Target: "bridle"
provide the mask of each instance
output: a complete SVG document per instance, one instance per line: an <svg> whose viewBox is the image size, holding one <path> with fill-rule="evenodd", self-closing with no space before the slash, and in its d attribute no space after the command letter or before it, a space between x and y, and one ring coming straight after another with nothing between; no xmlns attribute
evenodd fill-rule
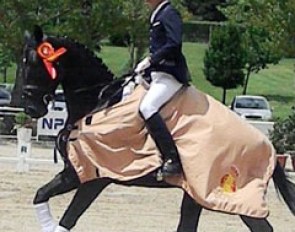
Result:
<svg viewBox="0 0 295 232"><path fill-rule="evenodd" d="M34 85L24 85L23 88L23 97L27 97L32 98L33 96L36 97L42 97L43 102L47 105L48 105L49 101L53 100L54 94L50 93L48 93L47 89Z"/></svg>

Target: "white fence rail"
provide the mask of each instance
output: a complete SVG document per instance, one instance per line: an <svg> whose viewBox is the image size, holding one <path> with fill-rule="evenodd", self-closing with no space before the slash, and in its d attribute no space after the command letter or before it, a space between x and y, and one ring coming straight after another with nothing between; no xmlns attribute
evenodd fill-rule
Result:
<svg viewBox="0 0 295 232"><path fill-rule="evenodd" d="M5 107L0 107L0 117L9 116L15 116L17 113L22 112L25 110L22 108L13 107L3 106Z"/></svg>
<svg viewBox="0 0 295 232"><path fill-rule="evenodd" d="M15 165L16 171L21 173L30 171L30 168L34 168L38 165L46 165L50 168L57 165L62 165L62 163L55 164L53 158L53 143L52 148L46 149L39 148L33 145L31 140L18 140L16 144L11 141L7 143L3 141L1 142L0 155L0 164L6 163Z"/></svg>
<svg viewBox="0 0 295 232"><path fill-rule="evenodd" d="M36 152L32 146L31 142L27 143L21 143L23 144L18 143L14 148L15 149L9 149L9 151L14 153L15 155L13 156L6 153L0 149L1 154L0 155L0 163L11 164L15 165L16 171L21 173L30 171L31 168L35 168L37 164L38 165L45 165L51 168L51 167L55 166L59 166L63 165L62 162L55 164L53 160L53 153L53 149L51 149L51 154L46 154L47 157L52 157L52 158L45 159L42 157L35 155Z"/></svg>
<svg viewBox="0 0 295 232"><path fill-rule="evenodd" d="M56 137L59 131L64 127L67 116L67 112L65 111L52 110L50 109L47 114L43 117L38 119L39 120L35 121L36 125L36 136L31 139L35 140L39 140L39 138L50 137ZM23 112L24 110L23 108L7 107L0 107L0 119L2 119L6 116L16 116L18 112ZM1 138L6 139L12 139L17 137L14 135L0 135L0 140Z"/></svg>

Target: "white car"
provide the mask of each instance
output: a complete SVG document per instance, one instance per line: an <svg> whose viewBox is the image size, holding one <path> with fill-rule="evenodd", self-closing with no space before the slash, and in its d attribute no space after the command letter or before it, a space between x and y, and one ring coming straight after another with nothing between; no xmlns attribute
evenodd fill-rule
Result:
<svg viewBox="0 0 295 232"><path fill-rule="evenodd" d="M0 83L0 88L4 89L11 93L13 89L14 85L15 84L5 83Z"/></svg>
<svg viewBox="0 0 295 232"><path fill-rule="evenodd" d="M272 110L270 107L269 103L266 98L261 96L245 95L239 95L241 96L236 96L233 100L231 104L231 109L243 118L251 120L259 120L268 121L272 119Z"/></svg>

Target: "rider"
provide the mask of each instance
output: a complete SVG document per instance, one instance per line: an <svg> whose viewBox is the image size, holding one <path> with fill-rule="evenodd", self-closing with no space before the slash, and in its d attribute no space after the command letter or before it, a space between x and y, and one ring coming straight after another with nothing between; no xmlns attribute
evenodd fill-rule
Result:
<svg viewBox="0 0 295 232"><path fill-rule="evenodd" d="M189 77L187 65L184 57L182 53L182 20L177 10L173 8L168 0L145 0L152 11L150 18L150 54L139 63L135 69L135 73L140 73L145 72L149 74L151 78L151 83L149 88L140 105L139 110L145 121L148 130L163 157L162 174L164 177L176 175L182 173L182 167L180 162L178 150L166 125L159 113L160 108L168 102L183 85L188 85Z"/></svg>

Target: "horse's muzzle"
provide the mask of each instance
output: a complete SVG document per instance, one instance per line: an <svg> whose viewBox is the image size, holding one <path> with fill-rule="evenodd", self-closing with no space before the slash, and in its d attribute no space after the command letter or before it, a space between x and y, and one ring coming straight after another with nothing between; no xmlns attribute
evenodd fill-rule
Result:
<svg viewBox="0 0 295 232"><path fill-rule="evenodd" d="M48 112L47 108L43 107L38 108L32 105L30 105L25 107L25 113L29 115L33 118L38 118L42 117L48 113Z"/></svg>

